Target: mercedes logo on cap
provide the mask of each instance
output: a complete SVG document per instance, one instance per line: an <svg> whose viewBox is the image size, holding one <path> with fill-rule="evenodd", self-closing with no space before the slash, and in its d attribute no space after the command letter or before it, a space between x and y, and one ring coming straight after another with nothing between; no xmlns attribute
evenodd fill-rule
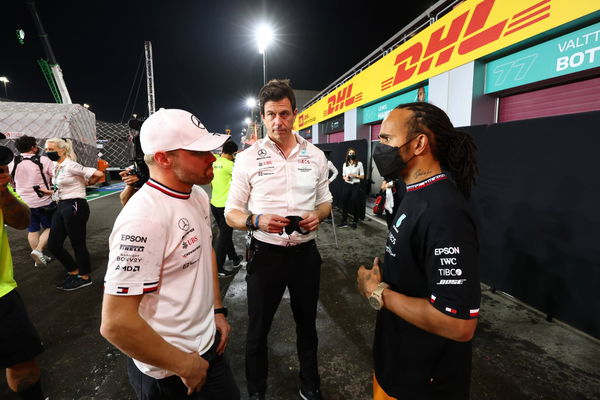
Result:
<svg viewBox="0 0 600 400"><path fill-rule="evenodd" d="M192 114L191 117L191 119L192 123L201 129L207 129L204 126L196 116Z"/></svg>

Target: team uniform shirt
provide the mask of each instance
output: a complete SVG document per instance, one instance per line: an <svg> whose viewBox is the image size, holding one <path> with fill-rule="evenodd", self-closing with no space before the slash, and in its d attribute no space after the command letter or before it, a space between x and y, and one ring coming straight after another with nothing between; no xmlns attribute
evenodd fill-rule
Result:
<svg viewBox="0 0 600 400"><path fill-rule="evenodd" d="M315 146L295 133L297 144L287 158L279 148L268 136L256 142L250 147L237 155L232 177L232 182L225 209L225 214L234 209L253 214L276 214L282 216L300 216L309 211L314 211L317 206L323 203L332 201L329 185L327 160L323 152ZM314 231L304 235L295 231L290 234L268 233L258 230L253 235L259 241L282 246L293 246L313 239L317 236Z"/></svg>
<svg viewBox="0 0 600 400"><path fill-rule="evenodd" d="M333 182L339 173L338 170L330 160L327 161L329 171L330 171L332 175L329 178L329 183Z"/></svg>
<svg viewBox="0 0 600 400"><path fill-rule="evenodd" d="M357 164L351 165L350 165L345 162L344 161L343 168L343 176L346 177L351 174L362 176L364 175L364 170L362 162L358 161ZM360 179L358 178L353 177L348 181L344 181L345 183L352 184L360 183Z"/></svg>
<svg viewBox="0 0 600 400"><path fill-rule="evenodd" d="M21 153L23 160L18 164L14 175L15 189L23 201L31 208L36 208L45 206L50 204L52 200L50 196L38 197L32 187L37 185L44 189L51 189L51 179L53 173L54 163L47 156L40 156L40 162L42 165L42 171L37 164L29 160L34 154ZM47 183L50 187L45 186L41 173L45 175ZM12 173L14 166L14 162L9 163L9 169Z"/></svg>
<svg viewBox="0 0 600 400"><path fill-rule="evenodd" d="M216 155L215 154L216 160L213 164L213 169L214 177L211 183L212 190L211 195L211 203L214 207L223 208L226 202L230 188L232 174L234 163L226 158Z"/></svg>
<svg viewBox="0 0 600 400"><path fill-rule="evenodd" d="M432 307L449 316L462 319L477 318L479 314L480 294L480 283L478 269L479 247L475 225L466 201L445 174L440 174L423 181L406 187L406 193L401 201L388 237L383 267L382 281L390 285L391 290L413 297L428 299ZM449 399L454 392L460 399L465 389L468 397L471 366L471 342L457 342L425 331L407 322L384 308L378 313L373 351L376 379L388 395L400 399ZM438 397L435 393L445 393Z"/></svg>
<svg viewBox="0 0 600 400"><path fill-rule="evenodd" d="M96 170L95 168L85 167L78 163L70 159L66 159L61 163L56 165L53 172L54 177L53 182L56 190L53 196L53 200L61 200L81 198L86 199L86 189L87 181L89 180Z"/></svg>
<svg viewBox="0 0 600 400"><path fill-rule="evenodd" d="M16 281L14 280L12 256L10 250L7 232L5 228L3 212L0 208L0 297L2 297L17 287ZM22 200L19 197L14 191L11 186L7 186L7 188L18 200Z"/></svg>
<svg viewBox="0 0 600 400"><path fill-rule="evenodd" d="M197 351L200 355L207 351L213 343L215 333L212 258L212 238L208 195L201 188L194 186L191 193L177 192L151 179L128 201L117 218L109 239L110 252L105 281L105 293L124 296L143 295L139 308L140 315L165 341L185 352ZM134 360L140 371L154 378L159 379L172 375L172 372Z"/></svg>

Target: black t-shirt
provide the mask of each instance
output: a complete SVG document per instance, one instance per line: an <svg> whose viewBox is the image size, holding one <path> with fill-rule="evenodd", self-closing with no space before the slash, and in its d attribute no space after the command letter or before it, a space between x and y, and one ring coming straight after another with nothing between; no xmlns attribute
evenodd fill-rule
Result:
<svg viewBox="0 0 600 400"><path fill-rule="evenodd" d="M480 285L478 269L479 248L476 229L466 201L445 174L440 174L424 181L408 186L389 233L383 267L382 280L390 285L392 290L413 297L427 298L433 307L450 316L463 319L478 318L480 302ZM461 399L468 398L471 371L471 342L462 343L429 333L405 321L385 308L378 313L375 335L374 358L376 378L384 391L389 395L403 400L412 399Z"/></svg>

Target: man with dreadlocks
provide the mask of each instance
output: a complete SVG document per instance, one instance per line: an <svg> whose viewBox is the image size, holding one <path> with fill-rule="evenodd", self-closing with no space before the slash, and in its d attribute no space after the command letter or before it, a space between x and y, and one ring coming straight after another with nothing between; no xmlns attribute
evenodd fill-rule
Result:
<svg viewBox="0 0 600 400"><path fill-rule="evenodd" d="M379 141L373 157L381 174L391 179L399 176L406 184L406 193L400 204L388 236L383 266L376 257L372 268L359 267L357 281L359 290L378 311L374 342L374 400L403 399L468 399L471 373L471 340L476 329L480 300L477 232L467 202L477 169L474 142L468 134L455 129L446 114L439 108L427 103L419 102L400 105L383 121Z"/></svg>

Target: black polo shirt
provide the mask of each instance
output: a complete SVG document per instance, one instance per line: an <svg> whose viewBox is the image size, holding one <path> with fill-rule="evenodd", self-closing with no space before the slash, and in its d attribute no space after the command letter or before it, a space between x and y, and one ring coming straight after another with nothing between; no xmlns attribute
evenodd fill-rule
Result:
<svg viewBox="0 0 600 400"><path fill-rule="evenodd" d="M432 307L455 318L468 319L479 317L480 285L478 269L479 249L476 228L466 200L445 174L439 174L424 181L408 186L389 233L384 261L382 278L394 291L413 297L428 298ZM375 335L374 352L375 374L382 389L389 395L403 400L412 399L468 399L471 370L471 342L461 343L429 333L405 321L385 308L378 313Z"/></svg>

